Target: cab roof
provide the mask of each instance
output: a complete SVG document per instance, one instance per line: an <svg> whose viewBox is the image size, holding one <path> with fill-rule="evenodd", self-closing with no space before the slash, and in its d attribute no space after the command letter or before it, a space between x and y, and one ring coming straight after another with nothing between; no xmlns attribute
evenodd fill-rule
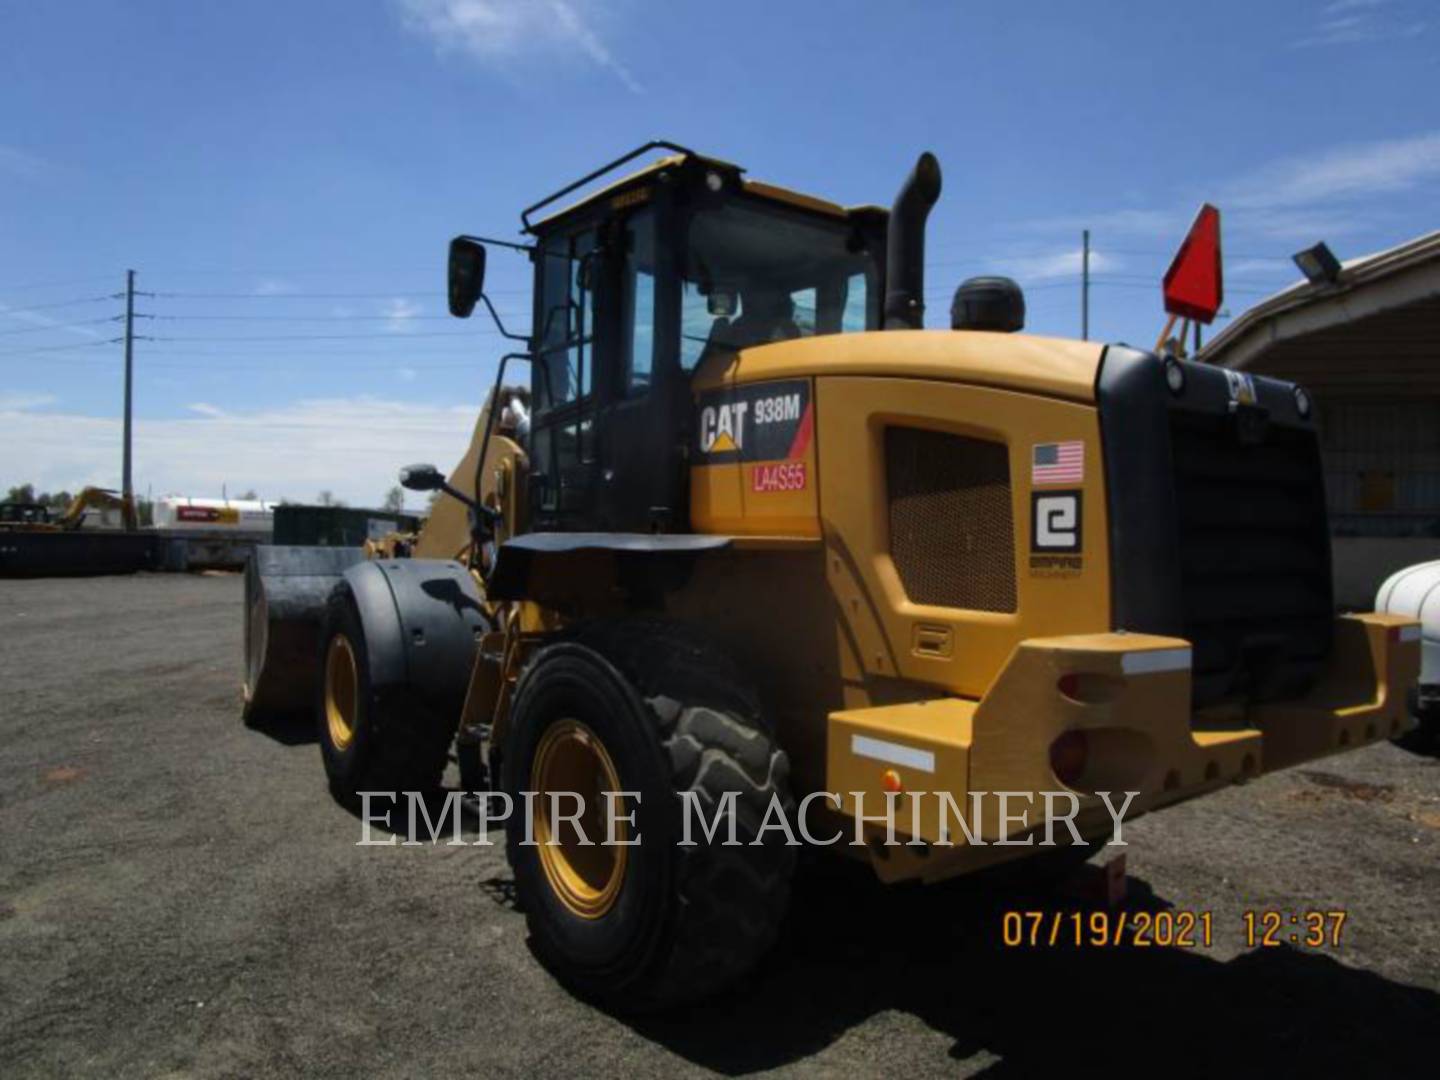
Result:
<svg viewBox="0 0 1440 1080"><path fill-rule="evenodd" d="M711 167L735 177L744 193L844 220L856 212L885 213L884 209L869 204L847 207L822 198L763 181L744 178L745 169L733 163L691 151L658 157L647 165L607 184L558 210L528 224L525 232L544 232L569 217L606 202L621 199L627 192L640 188L664 171L690 163Z"/></svg>

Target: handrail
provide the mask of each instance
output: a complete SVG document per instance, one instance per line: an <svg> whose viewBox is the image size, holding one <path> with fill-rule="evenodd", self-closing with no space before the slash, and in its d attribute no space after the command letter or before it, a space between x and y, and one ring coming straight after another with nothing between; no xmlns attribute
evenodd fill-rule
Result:
<svg viewBox="0 0 1440 1080"><path fill-rule="evenodd" d="M529 216L535 212L595 180L616 168L654 149L665 149L687 156L699 156L696 152L675 143L664 140L652 140L592 172L532 205L525 208L521 214L522 232L532 234L534 230Z"/></svg>

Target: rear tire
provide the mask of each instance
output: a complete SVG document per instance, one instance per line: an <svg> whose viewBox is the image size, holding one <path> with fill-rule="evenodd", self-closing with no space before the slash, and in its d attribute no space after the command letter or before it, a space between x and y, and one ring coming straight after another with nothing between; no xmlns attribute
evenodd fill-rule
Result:
<svg viewBox="0 0 1440 1080"><path fill-rule="evenodd" d="M320 681L316 711L317 734L328 782L337 799L346 804L358 803L358 792L368 791L433 793L439 789L459 715L441 715L404 691L377 692L371 681L364 625L349 585L342 581L329 596L321 634Z"/></svg>
<svg viewBox="0 0 1440 1080"><path fill-rule="evenodd" d="M788 760L760 719L760 710L735 669L718 651L676 627L650 620L628 620L599 626L538 653L520 679L503 761L505 790L516 803L507 828L507 851L536 952L574 991L624 1011L638 1011L678 1005L713 993L751 968L773 943L787 903L796 853L775 821L780 812L794 828L794 804L788 787ZM641 841L596 864L592 849L560 843L559 854L525 842L528 832L538 840L548 829L546 786L555 776L573 782L575 768L552 769L556 743L569 746L572 759L593 756L597 784L612 772L623 790L641 796L624 800L619 814L635 813L631 834ZM685 792L709 822L733 791L736 846L727 846L724 818L711 844L692 811L690 834L695 846L677 846L684 834ZM521 791L541 791L527 812Z"/></svg>

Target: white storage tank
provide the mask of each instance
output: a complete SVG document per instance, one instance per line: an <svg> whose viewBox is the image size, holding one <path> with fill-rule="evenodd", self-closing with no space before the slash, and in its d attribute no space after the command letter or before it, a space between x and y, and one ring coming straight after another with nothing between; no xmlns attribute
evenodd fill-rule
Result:
<svg viewBox="0 0 1440 1080"><path fill-rule="evenodd" d="M1431 561L1409 567L1392 574L1381 586L1376 595L1375 611L1414 618L1422 623L1422 667L1420 681L1422 688L1431 688L1440 683L1440 561Z"/></svg>
<svg viewBox="0 0 1440 1080"><path fill-rule="evenodd" d="M273 533L275 503L262 500L212 499L170 495L159 498L154 505L153 526L162 529L229 531L252 533Z"/></svg>

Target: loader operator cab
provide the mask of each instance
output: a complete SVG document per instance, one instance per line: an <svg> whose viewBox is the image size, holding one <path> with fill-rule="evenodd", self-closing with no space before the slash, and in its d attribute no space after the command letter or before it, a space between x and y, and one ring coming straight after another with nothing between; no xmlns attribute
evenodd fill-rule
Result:
<svg viewBox="0 0 1440 1080"><path fill-rule="evenodd" d="M552 215L532 222L530 214L601 175L614 164L527 210L522 219L533 237L532 413L526 449L529 457L529 529L554 531L687 532L687 455L693 419L690 379L702 365L723 364L740 349L793 338L876 329L880 326L886 214L875 207L846 208L753 181L732 165L685 151L662 159Z"/></svg>

